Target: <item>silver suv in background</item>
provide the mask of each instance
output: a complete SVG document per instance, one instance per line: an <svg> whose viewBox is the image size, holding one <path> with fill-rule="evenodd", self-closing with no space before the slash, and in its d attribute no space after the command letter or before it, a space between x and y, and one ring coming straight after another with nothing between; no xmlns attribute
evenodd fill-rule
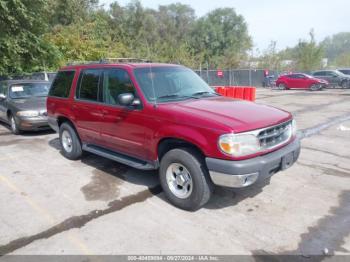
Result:
<svg viewBox="0 0 350 262"><path fill-rule="evenodd" d="M339 86L343 88L349 88L350 84L350 75L347 75L338 70L323 70L319 71L316 71L312 73L313 76L317 78L323 79L329 82L329 85L334 87Z"/></svg>
<svg viewBox="0 0 350 262"><path fill-rule="evenodd" d="M339 69L337 70L343 73L343 74L348 75L350 76L350 68L341 68L343 69Z"/></svg>

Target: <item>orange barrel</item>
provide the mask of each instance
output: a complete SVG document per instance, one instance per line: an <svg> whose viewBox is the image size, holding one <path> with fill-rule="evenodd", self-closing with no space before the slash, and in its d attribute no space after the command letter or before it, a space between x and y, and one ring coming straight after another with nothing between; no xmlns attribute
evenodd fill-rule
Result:
<svg viewBox="0 0 350 262"><path fill-rule="evenodd" d="M216 88L216 92L219 94L223 95L224 97L226 94L226 92L225 87L221 86L220 86Z"/></svg>
<svg viewBox="0 0 350 262"><path fill-rule="evenodd" d="M243 97L245 101L246 100L250 101L251 99L251 87L243 87L244 89L244 93Z"/></svg>
<svg viewBox="0 0 350 262"><path fill-rule="evenodd" d="M243 99L244 97L244 88L242 87L236 87L235 90L235 98L239 99Z"/></svg>
<svg viewBox="0 0 350 262"><path fill-rule="evenodd" d="M253 103L256 99L256 89L257 88L253 87L251 89L251 94L250 101L253 101Z"/></svg>
<svg viewBox="0 0 350 262"><path fill-rule="evenodd" d="M226 88L227 92L226 90L226 96L233 98L235 98L235 87L231 86L227 87Z"/></svg>

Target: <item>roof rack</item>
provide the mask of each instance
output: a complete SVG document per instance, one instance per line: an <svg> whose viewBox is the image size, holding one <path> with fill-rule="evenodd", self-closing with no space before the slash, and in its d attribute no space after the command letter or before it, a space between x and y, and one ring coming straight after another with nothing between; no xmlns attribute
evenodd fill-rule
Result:
<svg viewBox="0 0 350 262"><path fill-rule="evenodd" d="M148 59L130 58L104 58L97 61L74 61L67 63L67 66L78 65L101 64L120 63L151 63L152 61Z"/></svg>

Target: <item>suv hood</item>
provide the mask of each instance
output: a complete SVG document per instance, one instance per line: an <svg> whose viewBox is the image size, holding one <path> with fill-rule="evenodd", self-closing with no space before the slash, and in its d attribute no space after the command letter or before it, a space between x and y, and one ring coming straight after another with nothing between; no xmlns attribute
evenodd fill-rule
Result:
<svg viewBox="0 0 350 262"><path fill-rule="evenodd" d="M241 100L236 100L224 97L218 97L214 98L210 98L195 100L189 100L176 104L176 110L181 111L197 118L201 118L213 124L208 128L215 128L215 123L219 123L228 127L237 133L247 131L258 129L278 124L286 121L292 118L291 114L285 111L273 107L255 103Z"/></svg>
<svg viewBox="0 0 350 262"><path fill-rule="evenodd" d="M11 104L19 110L23 111L24 110L35 110L40 111L45 110L46 112L46 103L47 97L29 97L31 98L21 99L13 99L11 100Z"/></svg>

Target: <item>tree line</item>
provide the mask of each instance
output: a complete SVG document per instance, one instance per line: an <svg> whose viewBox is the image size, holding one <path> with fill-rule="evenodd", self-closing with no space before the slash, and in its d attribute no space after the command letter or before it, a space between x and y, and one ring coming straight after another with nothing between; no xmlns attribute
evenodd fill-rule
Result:
<svg viewBox="0 0 350 262"><path fill-rule="evenodd" d="M247 58L247 52L252 46L251 38L248 33L246 22L242 16L237 14L233 8L222 8L214 10L203 17L197 18L193 9L189 6L178 3L167 5L160 5L158 9L144 8L139 1L133 1L123 7L116 1L107 8L101 7L97 0L0 0L0 74L11 74L43 70L54 70L70 61L89 61L109 57L128 57L145 58L157 61L179 63L192 67L208 66L217 67L236 67L242 59Z"/></svg>
<svg viewBox="0 0 350 262"><path fill-rule="evenodd" d="M247 65L243 62L256 59L261 67L279 67L282 60L291 59L295 60L299 69L310 69L320 66L321 59L327 52L335 62L348 65L350 58L348 45L344 47L340 56L338 52L338 47L344 39L350 39L350 34L328 38L321 44L317 44L311 31L309 41L302 41L295 47L280 51L276 51L276 43L272 43L269 48L257 57L252 58L250 54L253 46L244 17L236 13L234 8L218 8L201 17L197 17L193 8L187 5L176 3L168 5L160 5L157 9L145 8L138 0L134 0L123 6L116 1L107 8L101 6L98 0L0 0L0 75L8 75L45 70L55 70L70 61L93 61L109 57L130 57L143 58L161 62L180 63L193 68L238 68Z"/></svg>

